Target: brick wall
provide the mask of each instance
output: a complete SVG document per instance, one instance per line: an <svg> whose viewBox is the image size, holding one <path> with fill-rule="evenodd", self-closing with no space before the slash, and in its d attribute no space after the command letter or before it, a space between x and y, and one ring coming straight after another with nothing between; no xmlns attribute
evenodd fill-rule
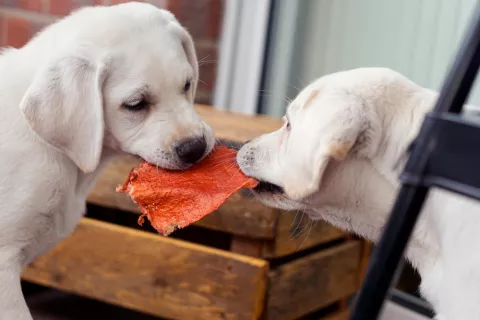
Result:
<svg viewBox="0 0 480 320"><path fill-rule="evenodd" d="M223 11L223 0L142 0L172 11L180 22L189 30L195 40L200 67L200 79L196 99L197 103L211 103L212 93L215 81L217 61L217 51ZM20 47L24 44L37 32L46 25L67 14L71 11L82 6L93 5L110 5L129 1L123 0L0 0L0 46L7 46Z"/></svg>

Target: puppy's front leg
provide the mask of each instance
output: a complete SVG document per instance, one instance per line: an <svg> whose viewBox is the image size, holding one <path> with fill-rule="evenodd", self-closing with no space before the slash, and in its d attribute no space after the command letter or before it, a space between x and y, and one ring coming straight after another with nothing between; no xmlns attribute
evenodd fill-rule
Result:
<svg viewBox="0 0 480 320"><path fill-rule="evenodd" d="M0 320L33 320L24 298L21 288L20 273L21 268L13 267L15 268L5 268L2 266L0 270Z"/></svg>

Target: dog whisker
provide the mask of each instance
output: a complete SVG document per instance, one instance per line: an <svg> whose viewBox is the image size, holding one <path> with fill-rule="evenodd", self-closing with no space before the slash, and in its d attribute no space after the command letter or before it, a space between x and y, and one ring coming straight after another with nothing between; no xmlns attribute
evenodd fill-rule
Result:
<svg viewBox="0 0 480 320"><path fill-rule="evenodd" d="M295 228L292 232L293 237L295 237L295 235L298 229L302 223L303 222L304 214L304 213L299 211L301 214L297 224ZM298 216L296 214L295 218ZM295 219L293 220L295 221Z"/></svg>
<svg viewBox="0 0 480 320"><path fill-rule="evenodd" d="M305 87L305 85L303 81L302 81L298 75L296 76L302 86Z"/></svg>
<svg viewBox="0 0 480 320"><path fill-rule="evenodd" d="M311 232L314 227L313 221L312 220L308 220L310 221L309 223L310 227L309 230L300 246L297 250L296 252L300 251L305 243L306 243L307 239L308 239Z"/></svg>
<svg viewBox="0 0 480 320"><path fill-rule="evenodd" d="M211 56L211 54L208 55L199 60L199 62L203 62L203 61Z"/></svg>

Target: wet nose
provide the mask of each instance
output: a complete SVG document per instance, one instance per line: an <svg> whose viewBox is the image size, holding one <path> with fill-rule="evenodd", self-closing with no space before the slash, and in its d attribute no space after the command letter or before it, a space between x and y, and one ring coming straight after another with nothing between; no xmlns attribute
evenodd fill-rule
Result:
<svg viewBox="0 0 480 320"><path fill-rule="evenodd" d="M189 164L193 164L197 162L204 156L207 146L206 142L205 137L197 137L185 139L179 142L175 148L175 151L179 159L183 162Z"/></svg>

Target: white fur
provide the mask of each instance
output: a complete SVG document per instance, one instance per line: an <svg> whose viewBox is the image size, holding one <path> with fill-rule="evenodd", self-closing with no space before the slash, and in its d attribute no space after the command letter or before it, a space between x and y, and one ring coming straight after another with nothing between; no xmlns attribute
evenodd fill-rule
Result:
<svg viewBox="0 0 480 320"><path fill-rule="evenodd" d="M289 120L278 131L256 138L241 148L237 159L240 167L248 175L283 187L284 193L256 192L257 197L267 205L289 210L303 210L314 220L323 219L342 229L354 232L372 241L378 240L399 188L398 178L405 161L404 152L417 133L426 113L432 108L437 97L437 93L421 87L392 70L380 68L362 68L324 76L306 87L290 105L287 112ZM475 201L439 190L433 190L428 198L406 252L406 257L419 272L422 278L421 292L439 314L449 320L458 319L480 319L480 256L475 252L480 246L480 209ZM467 113L478 116L478 108L467 105Z"/></svg>
<svg viewBox="0 0 480 320"><path fill-rule="evenodd" d="M198 66L192 40L171 13L146 4L129 3L110 7L91 7L82 9L47 28L21 49L7 49L0 57L0 320L25 320L32 319L20 289L20 272L23 266L50 249L60 240L70 234L85 211L85 199L97 176L112 157L124 153L135 154L163 168L184 169L190 165L181 162L173 150L175 143L183 139L203 135L207 142L206 154L213 148L214 136L210 127L200 120L193 108L193 99L198 78ZM123 104L134 104L148 95L149 111L128 111ZM185 93L183 89L188 78L192 78L192 88Z"/></svg>

